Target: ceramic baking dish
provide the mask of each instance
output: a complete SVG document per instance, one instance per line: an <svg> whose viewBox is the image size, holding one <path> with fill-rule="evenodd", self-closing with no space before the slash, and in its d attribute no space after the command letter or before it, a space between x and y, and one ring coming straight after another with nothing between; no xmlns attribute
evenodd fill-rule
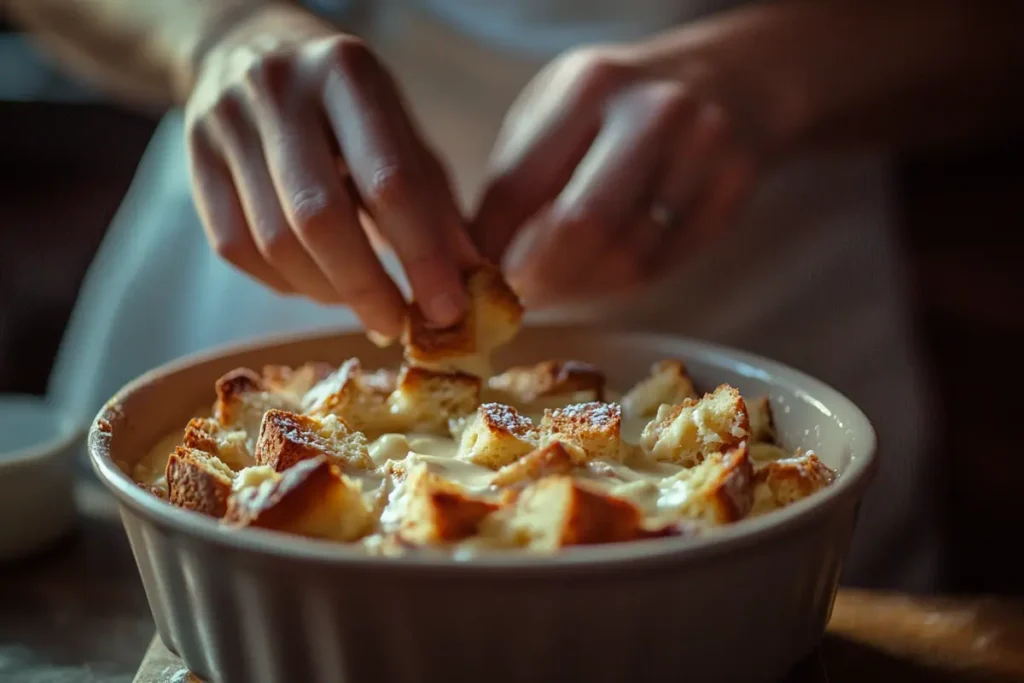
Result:
<svg viewBox="0 0 1024 683"><path fill-rule="evenodd" d="M438 555L378 559L346 546L256 530L225 531L211 518L170 506L135 485L125 472L162 437L212 401L214 379L235 367L320 360L336 363L356 355L369 367L398 364L398 351L377 349L358 333L281 338L192 357L152 371L124 388L95 419L88 444L95 469L116 496L161 638L193 671L212 682L322 682L549 681L693 681L758 683L776 680L817 644L825 629L864 491L875 468L875 435L863 412L835 390L796 371L754 356L675 337L600 331L576 327L527 327L499 356L497 366L555 358L580 359L604 368L611 387L627 388L662 358L682 358L700 388L730 382L748 396L769 394L784 444L812 449L841 475L831 488L772 515L738 523L706 538L668 539L570 549L550 558L505 554L465 562Z"/></svg>

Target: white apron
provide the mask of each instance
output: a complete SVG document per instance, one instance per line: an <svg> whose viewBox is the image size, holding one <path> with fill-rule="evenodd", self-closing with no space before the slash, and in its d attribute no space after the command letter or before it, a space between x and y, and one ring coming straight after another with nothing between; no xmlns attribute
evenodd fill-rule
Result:
<svg viewBox="0 0 1024 683"><path fill-rule="evenodd" d="M899 251L894 236L888 166L882 158L802 159L773 173L762 184L739 225L715 245L700 253L662 288L626 305L576 311L572 315L691 335L745 348L804 369L841 389L864 408L875 423L884 449L881 471L863 507L846 579L857 584L924 590L933 587L939 562L935 503L929 491L938 478L926 462L928 425L919 361L911 331ZM171 114L163 120L89 273L65 337L51 383L52 398L88 419L125 382L158 364L215 345L273 332L357 326L350 311L275 295L217 258L206 245L191 199L180 114ZM429 138L449 161L460 196L467 206L476 199L486 158L508 105L551 53L582 41L632 38L682 21L707 8L692 7L681 16L676 0L646 0L640 3L571 1L510 3L478 0L423 0L435 14L383 2L358 27L396 74ZM497 51L465 36L468 31L504 48Z"/></svg>

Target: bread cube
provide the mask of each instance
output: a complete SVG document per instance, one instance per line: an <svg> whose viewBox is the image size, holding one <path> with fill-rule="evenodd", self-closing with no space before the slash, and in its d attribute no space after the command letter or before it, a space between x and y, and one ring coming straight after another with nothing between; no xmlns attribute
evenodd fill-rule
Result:
<svg viewBox="0 0 1024 683"><path fill-rule="evenodd" d="M488 389L494 401L511 405L521 410L534 410L560 407L565 405L604 400L605 375L594 366L577 361L547 360L532 366L514 366L488 380Z"/></svg>
<svg viewBox="0 0 1024 683"><path fill-rule="evenodd" d="M567 476L555 475L543 478L527 487L518 497L506 520L507 532L516 544L533 550L551 551L568 546L609 543L637 540L652 535L644 528L642 512L629 501L604 494Z"/></svg>
<svg viewBox="0 0 1024 683"><path fill-rule="evenodd" d="M649 376L632 387L622 399L621 404L626 415L632 417L653 417L663 404L678 405L687 399L696 399L698 395L683 363L677 360L663 360L653 365Z"/></svg>
<svg viewBox="0 0 1024 683"><path fill-rule="evenodd" d="M495 403L485 403L479 407L473 419L469 421L462 433L458 451L457 458L493 469L505 466L533 450L537 442L537 434L533 424L530 420L511 407Z"/></svg>
<svg viewBox="0 0 1024 683"><path fill-rule="evenodd" d="M351 429L342 419L335 415L309 416L278 410L270 410L265 415L255 453L256 463L270 467L279 472L285 471L300 461L323 456L343 471L373 470L374 464L369 456L367 440L364 435Z"/></svg>
<svg viewBox="0 0 1024 683"><path fill-rule="evenodd" d="M746 444L742 443L738 446L725 452L708 454L699 464L684 470L663 482L664 492L659 500L659 507L676 509L683 517L712 524L725 524L741 520L752 508L754 497L754 473Z"/></svg>
<svg viewBox="0 0 1024 683"><path fill-rule="evenodd" d="M389 397L394 389L390 374L385 372L364 373L358 358L350 358L339 369L315 385L305 396L302 403L303 412L313 415L333 414L339 416L354 430L374 435L402 430L404 426L399 416L393 413L388 402Z"/></svg>
<svg viewBox="0 0 1024 683"><path fill-rule="evenodd" d="M325 455L300 461L282 473L261 480L259 484L238 489L231 494L224 522L235 527L254 527L311 537L347 542L357 540L369 532L373 524L372 512L363 495L361 485L343 474Z"/></svg>
<svg viewBox="0 0 1024 683"><path fill-rule="evenodd" d="M461 372L447 372L441 373L421 368L405 366L399 373L397 387L388 400L389 409L404 424L404 431L444 432L448 427L449 420L472 414L480 404L481 378Z"/></svg>
<svg viewBox="0 0 1024 683"><path fill-rule="evenodd" d="M497 503L468 495L462 487L431 472L426 467L419 467L409 474L393 497L397 508L390 513L400 517L398 535L406 542L418 545L433 545L453 542L475 535L482 519L500 507Z"/></svg>
<svg viewBox="0 0 1024 683"><path fill-rule="evenodd" d="M186 448L204 451L215 455L233 470L237 471L256 463L248 447L248 436L244 430L223 427L215 418L193 418L187 425L184 433L183 444Z"/></svg>
<svg viewBox="0 0 1024 683"><path fill-rule="evenodd" d="M750 431L748 415L744 401L736 389L727 385L723 385L698 400L688 398L678 405L664 405L659 408L656 417L645 427L641 439L641 446L644 452L658 461L670 462L689 467L699 464L707 455L732 449L748 439Z"/></svg>
<svg viewBox="0 0 1024 683"><path fill-rule="evenodd" d="M776 510L803 499L832 484L836 478L835 472L821 462L813 452L809 452L788 458L772 461L759 468L754 476L755 486L754 505L751 515L757 515Z"/></svg>
<svg viewBox="0 0 1024 683"><path fill-rule="evenodd" d="M299 407L295 399L283 393L275 393L268 388L260 375L247 368L238 368L226 374L217 380L215 387L217 397L214 408L214 417L222 427L245 431L247 438L247 450L253 452L263 418L267 410L274 409L297 411Z"/></svg>
<svg viewBox="0 0 1024 683"><path fill-rule="evenodd" d="M626 452L621 439L621 426L622 418L621 407L614 403L588 402L545 411L540 425L541 443L561 442L572 456L575 463L582 463L599 458L619 460L625 457Z"/></svg>
<svg viewBox="0 0 1024 683"><path fill-rule="evenodd" d="M464 319L451 327L440 329L429 324L416 304L410 305L402 336L406 360L410 365L441 371L457 371L488 378L491 374L489 360L493 350L511 339L518 331L523 311L521 303L505 281L499 269L491 265L482 265L466 273L466 283L469 296L469 307Z"/></svg>
<svg viewBox="0 0 1024 683"><path fill-rule="evenodd" d="M754 400L746 402L748 412L750 428L750 443L755 444L777 444L777 434L769 397L764 396Z"/></svg>
<svg viewBox="0 0 1024 683"><path fill-rule="evenodd" d="M167 498L171 504L217 518L223 517L226 512L233 482L234 472L215 455L202 450L178 446L168 459L166 468Z"/></svg>

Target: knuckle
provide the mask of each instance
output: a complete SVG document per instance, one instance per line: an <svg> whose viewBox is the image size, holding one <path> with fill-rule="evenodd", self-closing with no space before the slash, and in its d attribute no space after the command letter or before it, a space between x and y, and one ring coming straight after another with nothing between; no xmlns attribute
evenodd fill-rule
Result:
<svg viewBox="0 0 1024 683"><path fill-rule="evenodd" d="M223 92L210 107L208 115L216 127L236 128L246 119L246 113L243 99L236 91L228 89Z"/></svg>
<svg viewBox="0 0 1024 683"><path fill-rule="evenodd" d="M286 97L288 88L293 76L293 60L290 54L283 52L276 52L262 55L246 66L242 72L241 82L248 97L255 101L271 103L280 102Z"/></svg>
<svg viewBox="0 0 1024 683"><path fill-rule="evenodd" d="M607 49L598 47L588 47L575 50L567 58L567 67L575 80L579 82L585 89L603 88L620 81L629 69Z"/></svg>
<svg viewBox="0 0 1024 683"><path fill-rule="evenodd" d="M386 207L405 203L412 189L408 171L401 165L397 163L387 163L380 166L373 171L369 179L368 200L377 207Z"/></svg>
<svg viewBox="0 0 1024 683"><path fill-rule="evenodd" d="M318 187L310 187L298 191L293 194L289 203L289 217L292 223L299 232L306 236L316 236L326 229L336 227L330 225L329 217L335 213L327 191Z"/></svg>
<svg viewBox="0 0 1024 683"><path fill-rule="evenodd" d="M349 71L360 73L377 66L377 60L372 50L364 41L356 37L344 35L333 38L328 46L328 53L330 61L344 71Z"/></svg>

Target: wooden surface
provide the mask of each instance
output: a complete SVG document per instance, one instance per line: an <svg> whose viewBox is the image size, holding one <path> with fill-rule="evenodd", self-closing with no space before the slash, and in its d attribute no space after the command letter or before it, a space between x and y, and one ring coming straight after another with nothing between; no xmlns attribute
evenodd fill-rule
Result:
<svg viewBox="0 0 1024 683"><path fill-rule="evenodd" d="M866 683L892 681L903 683L972 683L1024 681L1024 600L1011 601L988 598L921 598L844 589L838 596L827 636L818 652L801 665L785 683ZM134 683L202 683L184 668L180 660L155 637L149 647Z"/></svg>

